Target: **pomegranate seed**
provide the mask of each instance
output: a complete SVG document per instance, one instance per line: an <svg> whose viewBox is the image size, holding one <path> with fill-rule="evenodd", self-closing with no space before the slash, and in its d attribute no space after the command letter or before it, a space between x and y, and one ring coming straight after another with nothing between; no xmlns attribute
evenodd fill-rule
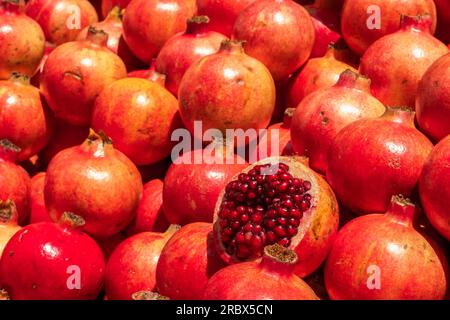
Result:
<svg viewBox="0 0 450 320"><path fill-rule="evenodd" d="M300 223L300 221L299 220L294 218L290 218L288 221L288 224L294 226L294 227L298 227Z"/></svg>
<svg viewBox="0 0 450 320"><path fill-rule="evenodd" d="M276 220L274 219L269 219L271 220L266 220L265 223L266 227L270 229L273 229L276 225Z"/></svg>
<svg viewBox="0 0 450 320"><path fill-rule="evenodd" d="M288 216L288 210L286 208L280 207L279 207L277 211L279 215L283 216L284 217Z"/></svg>
<svg viewBox="0 0 450 320"><path fill-rule="evenodd" d="M276 226L273 230L275 233L277 235L280 237L285 237L286 235L285 229L281 226L280 225Z"/></svg>
<svg viewBox="0 0 450 320"><path fill-rule="evenodd" d="M248 223L245 225L244 224L243 231L248 232L250 232L252 229L252 225Z"/></svg>
<svg viewBox="0 0 450 320"><path fill-rule="evenodd" d="M228 220L220 220L219 223L220 228L222 229L228 226Z"/></svg>
<svg viewBox="0 0 450 320"><path fill-rule="evenodd" d="M262 226L260 225L254 225L252 229L252 232L255 234L259 234L262 230Z"/></svg>
<svg viewBox="0 0 450 320"><path fill-rule="evenodd" d="M236 243L243 243L245 240L244 234L243 232L239 232L236 234L235 241L236 239Z"/></svg>
<svg viewBox="0 0 450 320"><path fill-rule="evenodd" d="M302 214L301 213L298 209L294 208L290 210L290 217L295 218L300 218Z"/></svg>
<svg viewBox="0 0 450 320"><path fill-rule="evenodd" d="M276 236L274 232L272 231L268 231L266 234L267 240L271 243L275 242L277 237Z"/></svg>
<svg viewBox="0 0 450 320"><path fill-rule="evenodd" d="M308 181L304 181L303 184L303 188L307 191L311 189L311 183Z"/></svg>
<svg viewBox="0 0 450 320"><path fill-rule="evenodd" d="M289 239L285 238L281 239L277 242L277 243L282 246L287 247L290 245L291 241Z"/></svg>
<svg viewBox="0 0 450 320"><path fill-rule="evenodd" d="M297 228L294 227L290 225L288 227L287 225L286 231L289 237L293 237L296 233L297 235Z"/></svg>
<svg viewBox="0 0 450 320"><path fill-rule="evenodd" d="M236 221L232 221L231 226L232 229L238 229L240 226L240 222L235 220Z"/></svg>
<svg viewBox="0 0 450 320"><path fill-rule="evenodd" d="M284 226L287 224L286 218L280 217L278 218L276 219L278 220L276 220L279 225Z"/></svg>
<svg viewBox="0 0 450 320"><path fill-rule="evenodd" d="M249 221L249 216L246 214L242 214L240 218L240 221L245 224L245 223Z"/></svg>
<svg viewBox="0 0 450 320"><path fill-rule="evenodd" d="M263 219L263 215L259 213L255 213L255 214L251 216L251 221L254 223L261 223Z"/></svg>

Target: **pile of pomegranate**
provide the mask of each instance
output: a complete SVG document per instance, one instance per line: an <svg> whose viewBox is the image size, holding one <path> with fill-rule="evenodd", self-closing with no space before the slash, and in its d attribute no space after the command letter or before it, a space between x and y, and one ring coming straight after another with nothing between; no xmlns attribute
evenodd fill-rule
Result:
<svg viewBox="0 0 450 320"><path fill-rule="evenodd" d="M450 4L442 0L0 0L0 298L18 300L308 300L331 299L372 300L449 300L450 215Z"/></svg>

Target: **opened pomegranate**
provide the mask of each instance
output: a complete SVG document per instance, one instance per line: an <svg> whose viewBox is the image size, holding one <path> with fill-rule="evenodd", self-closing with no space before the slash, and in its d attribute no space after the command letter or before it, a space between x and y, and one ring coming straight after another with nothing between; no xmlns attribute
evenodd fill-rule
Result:
<svg viewBox="0 0 450 320"><path fill-rule="evenodd" d="M45 205L44 192L45 181L46 173L44 172L40 172L34 176L31 180L30 203L31 210L30 215L30 223L35 223L47 221L51 221L51 220Z"/></svg>
<svg viewBox="0 0 450 320"><path fill-rule="evenodd" d="M79 228L84 222L82 218L71 213L64 213L58 223L44 222L28 225L14 235L5 248L0 263L0 287L6 290L13 300L92 300L96 298L102 289L105 267L105 263L102 252L94 240L84 233Z"/></svg>
<svg viewBox="0 0 450 320"><path fill-rule="evenodd" d="M244 40L247 54L263 62L270 71L275 80L281 80L286 78L306 62L311 53L315 39L315 31L313 23L309 14L302 6L290 0L259 0L250 5L239 14L233 29L233 38L239 40Z"/></svg>
<svg viewBox="0 0 450 320"><path fill-rule="evenodd" d="M5 246L15 233L19 231L21 228L18 224L18 215L16 207L13 201L11 200L4 201L0 199L0 257L1 257Z"/></svg>
<svg viewBox="0 0 450 320"><path fill-rule="evenodd" d="M133 163L124 155L114 148L110 140L106 137L92 133L82 145L66 149L58 153L52 160L48 166L44 192L46 206L52 219L57 222L65 211L76 212L86 221L82 228L94 237L103 238L109 237L125 228L133 218L143 189L139 172Z"/></svg>
<svg viewBox="0 0 450 320"><path fill-rule="evenodd" d="M325 258L331 246L337 230L339 217L338 205L331 189L324 179L294 157L274 157L265 159L250 166L234 178L222 192L216 205L214 230L215 242L222 259L228 263L234 263L257 259L263 255L263 247L276 243L294 250L298 256L298 262L295 267L295 273L302 277L308 275L318 268Z"/></svg>
<svg viewBox="0 0 450 320"><path fill-rule="evenodd" d="M371 80L371 90L373 95L386 105L391 106L407 106L414 110L417 89L419 81L430 66L439 58L449 52L449 49L441 42L431 35L430 30L432 21L429 15L422 16L403 16L400 30L393 34L388 35L374 42L365 53L361 60L360 70L362 74L367 75Z"/></svg>
<svg viewBox="0 0 450 320"><path fill-rule="evenodd" d="M327 158L328 150L333 140L340 130L350 123L362 118L376 118L381 116L385 111L384 105L370 94L370 80L348 69L342 73L338 81L333 87L319 90L307 96L298 106L295 110L291 126L291 133L292 145L294 149L298 154L308 156L310 167L319 172L325 173L327 166Z"/></svg>
<svg viewBox="0 0 450 320"><path fill-rule="evenodd" d="M347 0L344 4L341 19L342 34L346 42L352 50L362 56L370 45L383 36L396 32L399 28L399 22L402 15L409 15L430 14L430 31L434 32L436 28L436 9L433 0ZM382 53L382 50L377 53Z"/></svg>
<svg viewBox="0 0 450 320"><path fill-rule="evenodd" d="M437 142L450 134L450 53L439 59L429 68L420 81L417 93L416 104L416 116L418 124L421 130L435 141Z"/></svg>
<svg viewBox="0 0 450 320"><path fill-rule="evenodd" d="M182 126L178 111L178 101L163 87L149 80L136 78L126 78L114 82L103 90L95 102L92 118L92 127L98 131L102 130L114 141L115 147L126 155L137 165L144 165L154 163L168 156L175 143L171 141L171 135L174 130Z"/></svg>
<svg viewBox="0 0 450 320"><path fill-rule="evenodd" d="M27 2L26 10L26 14L38 22L44 32L46 40L59 46L63 43L75 40L80 30L98 21L98 17L95 9L89 1L85 0L31 0Z"/></svg>
<svg viewBox="0 0 450 320"><path fill-rule="evenodd" d="M153 59L148 69L140 69L129 72L127 76L129 77L142 78L149 80L153 82L157 83L163 87L165 87L166 79L166 75L160 73L156 71L156 61L157 60Z"/></svg>
<svg viewBox="0 0 450 320"><path fill-rule="evenodd" d="M419 184L419 190L420 196L426 215L432 224L446 239L450 240L450 214L448 210L447 201L450 197L450 187L448 183L450 176L450 168L449 164L450 154L450 136L447 136L438 143L432 151L423 168Z"/></svg>
<svg viewBox="0 0 450 320"><path fill-rule="evenodd" d="M209 129L217 129L225 133L227 128L254 129L266 128L270 121L275 105L275 89L274 82L267 68L260 62L244 53L241 42L225 40L222 44L219 52L205 57L190 67L181 81L179 92L179 102L181 115L186 128L194 133L194 121L202 121L203 132Z"/></svg>
<svg viewBox="0 0 450 320"><path fill-rule="evenodd" d="M386 213L372 214L357 218L348 223L339 232L326 263L325 272L325 279L326 287L331 299L413 299L443 299L446 291L447 284L446 275L448 268L443 251L432 240L421 235L414 226L415 205L402 197L394 196Z"/></svg>
<svg viewBox="0 0 450 320"><path fill-rule="evenodd" d="M409 197L416 187L423 165L433 146L431 142L420 132L414 126L414 113L406 109L398 108L388 108L384 115L375 119L361 119L350 124L339 132L329 148L327 163L326 177L338 197L345 207L356 213L362 213L385 212L390 202L392 195L401 194Z"/></svg>
<svg viewBox="0 0 450 320"><path fill-rule="evenodd" d="M124 37L131 50L138 58L147 63L150 63L152 59L159 51L168 39L174 35L185 30L186 26L186 20L194 15L196 11L195 0L135 0L128 5L124 15L123 23L124 33Z"/></svg>
<svg viewBox="0 0 450 320"><path fill-rule="evenodd" d="M159 293L174 300L199 300L203 298L204 292L208 281L214 273L223 267L223 265L220 259L212 248L212 223L197 222L184 226L172 236L164 247L161 253L156 270L156 286Z"/></svg>
<svg viewBox="0 0 450 320"><path fill-rule="evenodd" d="M135 235L127 239L118 246L111 255L106 268L105 279L105 288L106 294L110 300L131 300L134 293L145 290L151 291L155 289L156 281L156 270L159 258L164 246L180 227L173 224L165 233L149 232L143 232Z"/></svg>
<svg viewBox="0 0 450 320"><path fill-rule="evenodd" d="M13 72L19 72L31 77L34 73L39 64L44 53L45 45L45 37L43 32L38 23L26 16L23 12L24 0L0 0L0 58L0 79L9 79Z"/></svg>
<svg viewBox="0 0 450 320"><path fill-rule="evenodd" d="M166 75L166 87L173 95L178 96L178 91L181 80L188 68L194 63L198 61L203 57L217 52L221 46L221 42L227 38L223 35L213 31L206 31L210 19L206 16L197 16L188 20L186 32L175 35L165 43L157 57L156 63L158 72Z"/></svg>

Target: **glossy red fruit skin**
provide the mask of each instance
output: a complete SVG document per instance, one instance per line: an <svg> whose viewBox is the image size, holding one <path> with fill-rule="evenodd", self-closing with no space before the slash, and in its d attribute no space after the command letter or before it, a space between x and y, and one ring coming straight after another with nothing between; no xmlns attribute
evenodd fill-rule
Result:
<svg viewBox="0 0 450 320"><path fill-rule="evenodd" d="M323 174L326 172L328 150L333 140L340 130L349 124L362 118L376 118L381 116L385 111L384 105L370 94L370 80L350 70L342 72L339 80L333 87L319 90L307 96L298 106L295 110L290 129L293 148L297 154L305 156L309 158L309 163L311 168Z"/></svg>
<svg viewBox="0 0 450 320"><path fill-rule="evenodd" d="M353 51L362 56L370 45L382 37L395 32L400 28L400 20L402 15L412 15L427 14L431 15L431 30L433 34L436 28L436 8L432 0L348 0L344 2L341 20L342 35L346 42ZM374 7L370 6L377 6L380 10L380 22L381 29L374 28L369 29L367 23L373 23L374 11ZM372 10L368 13L369 8Z"/></svg>
<svg viewBox="0 0 450 320"><path fill-rule="evenodd" d="M410 196L416 187L423 165L433 146L427 138L414 127L414 113L408 110L399 108L395 109L388 108L386 112L382 117L374 119L361 119L350 124L340 131L332 142L328 152L328 164L326 175L328 181L344 206L357 214L380 212L386 212L392 195L399 194Z"/></svg>
<svg viewBox="0 0 450 320"><path fill-rule="evenodd" d="M157 83L163 87L165 87L166 79L166 75L160 73L156 71L156 61L157 60L153 59L148 69L142 69L134 70L130 72L128 72L127 77L143 78L151 81Z"/></svg>
<svg viewBox="0 0 450 320"><path fill-rule="evenodd" d="M434 241L421 235L413 225L414 205L404 203L404 199L396 199L390 206L387 212L383 214L371 214L356 218L347 224L339 232L327 261L325 269L325 283L331 299L360 299L364 300L385 299L411 300L424 299L430 300L437 299L443 299L446 291L448 266L442 250ZM378 289L371 288L374 283L374 275L379 277L380 285Z"/></svg>
<svg viewBox="0 0 450 320"><path fill-rule="evenodd" d="M30 204L31 209L30 216L30 224L35 223L41 222L52 221L49 215L45 205L44 193L44 189L46 173L45 172L41 172L32 177L31 181Z"/></svg>
<svg viewBox="0 0 450 320"><path fill-rule="evenodd" d="M15 233L19 231L22 228L18 224L18 215L17 210L13 201L11 200L4 201L0 200L0 258L2 255L3 251L9 240L13 237Z"/></svg>
<svg viewBox="0 0 450 320"><path fill-rule="evenodd" d="M103 90L95 102L92 118L92 127L97 131L103 130L114 141L115 147L126 155L137 165L145 165L154 163L163 159L169 155L175 143L171 139L172 132L182 126L181 120L178 111L178 102L174 96L161 86L149 80L136 78L125 78L114 82Z"/></svg>
<svg viewBox="0 0 450 320"><path fill-rule="evenodd" d="M141 291L154 291L156 284L156 270L159 258L165 245L179 228L177 225L171 227L165 233L149 232L143 232L135 235L127 239L118 246L111 255L106 268L105 279L105 290L109 300L131 300L134 293Z"/></svg>
<svg viewBox="0 0 450 320"><path fill-rule="evenodd" d="M450 132L450 53L439 59L429 68L420 81L417 93L416 102L416 118L420 129L432 139L437 142L446 137Z"/></svg>
<svg viewBox="0 0 450 320"><path fill-rule="evenodd" d="M224 266L220 259L212 248L212 224L201 222L185 225L176 233L171 238L166 244L161 252L156 271L156 288L159 293L173 300L198 300L202 299L207 283L210 277Z"/></svg>
<svg viewBox="0 0 450 320"><path fill-rule="evenodd" d="M105 138L101 138L92 134L82 145L66 149L58 153L52 160L48 166L44 192L46 206L53 221L58 221L64 211L77 212L86 222L82 229L96 238L107 238L124 229L133 219L143 188L139 172L133 163L123 154L112 146L111 142Z"/></svg>
<svg viewBox="0 0 450 320"><path fill-rule="evenodd" d="M186 20L194 15L196 11L195 0L134 0L128 6L123 18L124 37L132 52L141 60L149 64L152 58L154 58L168 39L174 35L185 30L186 26Z"/></svg>
<svg viewBox="0 0 450 320"><path fill-rule="evenodd" d="M102 288L105 266L103 254L94 240L78 229L52 222L42 222L26 226L13 236L5 248L5 252L0 261L0 286L6 290L13 300L92 300L96 299ZM71 275L77 276L74 270L78 270L81 275L80 289L73 290L69 288L68 284L74 284L74 280L70 279Z"/></svg>
<svg viewBox="0 0 450 320"><path fill-rule="evenodd" d="M43 32L37 22L23 14L23 6L20 2L16 3L3 1L0 4L0 58L0 79L9 79L13 72L19 72L31 77L37 68L44 53L45 43L45 37Z"/></svg>
<svg viewBox="0 0 450 320"><path fill-rule="evenodd" d="M57 45L67 42L75 40L80 30L98 21L97 13L91 3L86 0L30 0L27 4L25 13L38 22L44 32L46 40Z"/></svg>
<svg viewBox="0 0 450 320"><path fill-rule="evenodd" d="M158 55L156 61L156 67L158 72L166 75L166 87L174 96L178 96L179 86L182 78L190 66L205 56L216 53L219 49L223 40L227 39L225 35L212 31L207 31L209 22L209 18L205 16L198 16L188 19L186 31L173 36L165 43Z"/></svg>
<svg viewBox="0 0 450 320"><path fill-rule="evenodd" d="M450 195L450 189L448 182L450 175L449 160L450 162L450 134L438 143L432 151L423 168L419 183L419 190L420 198L426 214L432 225L448 240L450 240L450 215L448 211L446 202Z"/></svg>
<svg viewBox="0 0 450 320"><path fill-rule="evenodd" d="M431 20L430 16L404 16L402 19L402 28L394 34L387 35L373 43L365 53L361 60L360 72L370 78L372 82L371 86L372 94L387 106L408 106L414 110L417 88L420 80L428 68L438 59L450 51L445 45L430 34L430 30Z"/></svg>
<svg viewBox="0 0 450 320"><path fill-rule="evenodd" d="M256 2L249 6L240 13L233 28L233 39L246 41L244 48L247 54L263 62L270 71L275 81L285 79L302 65L306 62L311 53L315 39L315 31L313 23L307 11L301 6L293 1L279 0L262 0ZM267 45L269 43L277 45Z"/></svg>

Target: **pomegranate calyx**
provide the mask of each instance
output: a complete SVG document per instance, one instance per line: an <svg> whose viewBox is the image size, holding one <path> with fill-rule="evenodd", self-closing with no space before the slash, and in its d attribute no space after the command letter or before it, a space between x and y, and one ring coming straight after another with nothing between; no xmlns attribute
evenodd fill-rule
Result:
<svg viewBox="0 0 450 320"><path fill-rule="evenodd" d="M30 83L30 77L24 74L22 74L18 72L13 72L10 77L9 80L17 83L21 83L27 85L31 84Z"/></svg>
<svg viewBox="0 0 450 320"><path fill-rule="evenodd" d="M0 222L5 223L15 220L17 221L17 215L15 205L13 200L9 199L5 201L0 201Z"/></svg>
<svg viewBox="0 0 450 320"><path fill-rule="evenodd" d="M3 289L0 289L0 301L3 300L10 300L10 297L7 291Z"/></svg>
<svg viewBox="0 0 450 320"><path fill-rule="evenodd" d="M71 212L64 212L61 216L59 223L61 225L70 227L76 229L74 228L79 228L85 225L85 221L82 217Z"/></svg>
<svg viewBox="0 0 450 320"><path fill-rule="evenodd" d="M102 46L106 46L107 42L109 36L108 33L101 29L98 29L92 26L89 26L88 31L86 38L86 40L87 40L97 45Z"/></svg>
<svg viewBox="0 0 450 320"><path fill-rule="evenodd" d="M292 118L295 112L295 108L287 108L284 112L283 122L283 126L287 128L289 128L291 124Z"/></svg>
<svg viewBox="0 0 450 320"><path fill-rule="evenodd" d="M366 92L370 92L370 88L371 80L367 77L351 70L352 69L347 69L343 72L342 72L337 83L336 82L336 86L352 88L353 89L362 91Z"/></svg>
<svg viewBox="0 0 450 320"><path fill-rule="evenodd" d="M115 20L122 21L124 11L119 6L115 5L108 14L104 21L113 21Z"/></svg>
<svg viewBox="0 0 450 320"><path fill-rule="evenodd" d="M168 228L164 233L164 237L170 237L176 232L180 229L181 229L181 225L175 224L171 224Z"/></svg>
<svg viewBox="0 0 450 320"><path fill-rule="evenodd" d="M413 111L409 108L405 106L400 106L402 107L386 107L386 111L385 112L381 117L381 118L386 119L390 121L402 124L409 126L414 127L414 124L415 112Z"/></svg>
<svg viewBox="0 0 450 320"><path fill-rule="evenodd" d="M227 40L223 40L220 47L219 52L224 52L226 51L230 53L244 53L244 50L243 45L244 47L246 41L242 40L235 40L225 39Z"/></svg>
<svg viewBox="0 0 450 320"><path fill-rule="evenodd" d="M296 264L298 260L297 254L292 250L275 243L275 244L264 247L264 253L261 262L261 267L266 270L270 272L275 272L281 274L291 275L293 273Z"/></svg>
<svg viewBox="0 0 450 320"><path fill-rule="evenodd" d="M392 195L390 206L387 213L388 214L393 217L395 221L401 224L408 225L412 225L415 216L417 211L414 203L410 199L406 198L402 195Z"/></svg>
<svg viewBox="0 0 450 320"><path fill-rule="evenodd" d="M0 140L0 159L5 161L16 162L18 153L21 151L21 148L17 146L7 139L4 139Z"/></svg>
<svg viewBox="0 0 450 320"><path fill-rule="evenodd" d="M418 32L426 32L431 33L432 24L432 20L431 16L427 13L422 14L414 16L406 15L402 15L401 18L401 22L400 22L402 30L407 30L409 29Z"/></svg>
<svg viewBox="0 0 450 320"><path fill-rule="evenodd" d="M202 16L195 16L191 18L187 19L187 25L186 34L198 34L203 33L210 20L208 16L204 15L200 15Z"/></svg>
<svg viewBox="0 0 450 320"><path fill-rule="evenodd" d="M101 143L103 144L112 144L112 139L110 138L101 130L97 133L92 129L90 129L89 135L87 139L87 141L91 143L99 141L103 142Z"/></svg>
<svg viewBox="0 0 450 320"><path fill-rule="evenodd" d="M135 300L169 300L169 298L165 296L159 294L155 292L147 291L139 291L137 292L132 294L132 299Z"/></svg>

